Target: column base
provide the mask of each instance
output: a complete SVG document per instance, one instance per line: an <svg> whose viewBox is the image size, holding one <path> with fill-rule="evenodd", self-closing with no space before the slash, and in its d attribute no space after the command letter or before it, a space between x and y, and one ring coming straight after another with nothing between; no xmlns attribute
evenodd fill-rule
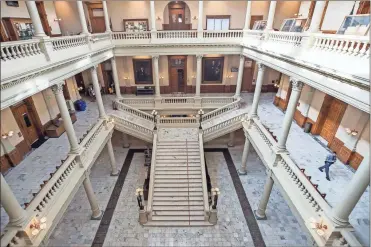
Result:
<svg viewBox="0 0 371 247"><path fill-rule="evenodd" d="M103 215L103 210L98 210L101 212L96 216L92 215L91 218L91 220L101 220Z"/></svg>
<svg viewBox="0 0 371 247"><path fill-rule="evenodd" d="M254 214L256 219L259 220L267 220L267 216L265 215L263 216L258 214L257 210L254 210Z"/></svg>
<svg viewBox="0 0 371 247"><path fill-rule="evenodd" d="M80 146L77 148L71 149L70 152L72 154L81 154L83 150L84 149Z"/></svg>
<svg viewBox="0 0 371 247"><path fill-rule="evenodd" d="M148 219L146 211L143 209L144 210L139 210L139 223L142 225L146 223L147 223Z"/></svg>
<svg viewBox="0 0 371 247"><path fill-rule="evenodd" d="M118 176L120 174L120 170L115 171L117 172L112 172L111 171L110 176Z"/></svg>
<svg viewBox="0 0 371 247"><path fill-rule="evenodd" d="M239 175L247 175L247 171L245 170L238 169L238 171L237 171Z"/></svg>
<svg viewBox="0 0 371 247"><path fill-rule="evenodd" d="M338 226L341 226L342 227L350 225L349 221L347 220L342 219L337 217L333 215L332 214L331 218L334 223Z"/></svg>
<svg viewBox="0 0 371 247"><path fill-rule="evenodd" d="M123 147L125 148L129 148L130 146L130 144L124 144Z"/></svg>
<svg viewBox="0 0 371 247"><path fill-rule="evenodd" d="M218 217L217 219L217 211L216 209L212 209L210 210L209 223L213 224L211 225L216 225Z"/></svg>
<svg viewBox="0 0 371 247"><path fill-rule="evenodd" d="M234 143L230 142L228 142L227 145L229 147L234 147L236 145Z"/></svg>

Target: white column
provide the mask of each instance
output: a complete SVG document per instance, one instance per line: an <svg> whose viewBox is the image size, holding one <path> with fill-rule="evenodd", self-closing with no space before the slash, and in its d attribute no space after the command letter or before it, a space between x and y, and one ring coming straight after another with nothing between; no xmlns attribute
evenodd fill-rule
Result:
<svg viewBox="0 0 371 247"><path fill-rule="evenodd" d="M155 8L155 1L150 1L150 9L151 25L151 31L157 31L156 28L156 23Z"/></svg>
<svg viewBox="0 0 371 247"><path fill-rule="evenodd" d="M8 215L9 217L9 223L12 225L17 226L21 226L24 221L26 220L26 214L25 210L21 207L11 189L7 183L6 182L2 174L0 174L0 201L2 206Z"/></svg>
<svg viewBox="0 0 371 247"><path fill-rule="evenodd" d="M252 106L249 116L250 118L257 117L257 110L259 102L261 91L262 86L264 77L265 65L258 63L258 72L257 77L254 94Z"/></svg>
<svg viewBox="0 0 371 247"><path fill-rule="evenodd" d="M88 200L90 204L92 212L91 220L98 220L102 218L102 212L99 207L97 199L94 193L93 189L89 176L87 175L83 182L83 185L88 198Z"/></svg>
<svg viewBox="0 0 371 247"><path fill-rule="evenodd" d="M365 191L370 183L370 162L363 162L358 168L356 172L351 180L347 185L345 190L341 196L341 200L332 210L332 217L335 222L340 225L347 225L349 220L349 216Z"/></svg>
<svg viewBox="0 0 371 247"><path fill-rule="evenodd" d="M198 28L197 26L198 34L198 38L202 38L203 32L202 34L203 30L203 1L201 0L199 0L199 4L198 21Z"/></svg>
<svg viewBox="0 0 371 247"><path fill-rule="evenodd" d="M232 132L231 132L229 136L229 140L227 145L230 147L233 147L235 144L235 131L234 131Z"/></svg>
<svg viewBox="0 0 371 247"><path fill-rule="evenodd" d="M109 154L111 165L111 176L118 176L119 174L117 167L112 144L112 138L110 138L107 143L107 150Z"/></svg>
<svg viewBox="0 0 371 247"><path fill-rule="evenodd" d="M83 2L81 1L77 1L77 6L79 14L80 23L82 28L82 34L89 34L89 32L87 26L84 10L83 6Z"/></svg>
<svg viewBox="0 0 371 247"><path fill-rule="evenodd" d="M238 72L237 82L235 95L236 99L238 97L240 97L241 90L243 77L244 65L245 57L242 55L240 55L240 60Z"/></svg>
<svg viewBox="0 0 371 247"><path fill-rule="evenodd" d="M273 24L275 13L276 5L276 1L270 1L269 13L268 14L267 24L265 30L269 31L273 29Z"/></svg>
<svg viewBox="0 0 371 247"><path fill-rule="evenodd" d="M158 55L156 56L152 56L153 66L154 70L153 77L155 84L155 97L160 97L160 88L159 71L159 64L158 59L159 61L159 57Z"/></svg>
<svg viewBox="0 0 371 247"><path fill-rule="evenodd" d="M264 189L263 194L259 203L258 209L255 212L255 216L257 220L264 220L267 218L265 213L269 199L274 182L269 173L268 175Z"/></svg>
<svg viewBox="0 0 371 247"><path fill-rule="evenodd" d="M320 28L321 18L322 20L322 15L326 5L326 1L316 1L316 2L312 18L310 24L310 28L309 26L308 32L318 32Z"/></svg>
<svg viewBox="0 0 371 247"><path fill-rule="evenodd" d="M307 93L306 102L307 102L303 108L304 108L302 112L302 114L304 117L308 117L309 109L310 111L311 102L312 102L315 90L315 88L311 87L310 87Z"/></svg>
<svg viewBox="0 0 371 247"><path fill-rule="evenodd" d="M95 94L97 105L98 103L99 117L101 118L105 118L106 116L103 102L101 94L101 87L98 80L97 69L97 65L91 67L90 71L92 80L92 82Z"/></svg>
<svg viewBox="0 0 371 247"><path fill-rule="evenodd" d="M34 27L35 32L34 36L37 37L45 37L46 35L43 28L39 14L37 8L35 1L25 1L26 5Z"/></svg>
<svg viewBox="0 0 371 247"><path fill-rule="evenodd" d="M292 83L292 90L287 109L284 117L282 130L280 138L278 139L277 148L277 149L281 151L286 149L286 143L291 126L294 114L300 97L301 91L303 87L303 83L294 78L290 78L290 82Z"/></svg>
<svg viewBox="0 0 371 247"><path fill-rule="evenodd" d="M112 57L111 60L111 64L113 77L115 89L117 99L123 98L122 97L120 89L120 84L118 75L116 62L115 57Z"/></svg>
<svg viewBox="0 0 371 247"><path fill-rule="evenodd" d="M128 148L130 146L129 141L129 137L126 133L122 133L123 142L123 146L124 148Z"/></svg>
<svg viewBox="0 0 371 247"><path fill-rule="evenodd" d="M197 61L196 66L196 97L200 97L201 86L202 76L202 59L203 55L197 55L196 57Z"/></svg>
<svg viewBox="0 0 371 247"><path fill-rule="evenodd" d="M109 16L108 14L107 3L106 1L102 1L104 14L104 18L105 22L106 32L111 32L110 25Z"/></svg>
<svg viewBox="0 0 371 247"><path fill-rule="evenodd" d="M242 157L241 166L238 172L241 175L246 175L247 173L247 162L250 146L250 142L247 136L247 134L245 131L245 142Z"/></svg>
<svg viewBox="0 0 371 247"><path fill-rule="evenodd" d="M246 14L245 19L244 30L248 30L250 29L251 17L251 6L252 2L253 1L249 0L247 2Z"/></svg>
<svg viewBox="0 0 371 247"><path fill-rule="evenodd" d="M63 93L63 85L61 82L60 84L54 85L52 86L52 90L55 96L56 100L63 122L70 145L71 151L73 153L77 153L79 152L81 148L79 144L74 130L73 125L67 106Z"/></svg>

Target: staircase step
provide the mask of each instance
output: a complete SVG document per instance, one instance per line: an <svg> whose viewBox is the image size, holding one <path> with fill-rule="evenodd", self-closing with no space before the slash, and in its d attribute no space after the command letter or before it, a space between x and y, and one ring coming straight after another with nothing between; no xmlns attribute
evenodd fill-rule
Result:
<svg viewBox="0 0 371 247"><path fill-rule="evenodd" d="M183 151L185 152L179 151L174 151L170 149L171 150L168 149L164 150L158 150L156 153L156 157L159 156L198 156L199 158L200 152L198 151Z"/></svg>
<svg viewBox="0 0 371 247"><path fill-rule="evenodd" d="M158 170L156 169L155 173L156 177L158 175L175 175L173 176L180 175L201 175L201 169L199 170L186 170L188 169L180 170L171 170L173 171L165 170Z"/></svg>
<svg viewBox="0 0 371 247"><path fill-rule="evenodd" d="M163 155L156 154L156 160L174 160L172 159L179 160L200 160L200 156L199 154L195 155L177 155L170 153L169 154Z"/></svg>
<svg viewBox="0 0 371 247"><path fill-rule="evenodd" d="M203 206L203 201L158 201L154 200L152 204L155 206Z"/></svg>
<svg viewBox="0 0 371 247"><path fill-rule="evenodd" d="M213 225L206 221L150 221L148 222L144 225L149 227L154 226L162 226L175 227L179 226L183 227L190 226L211 226Z"/></svg>
<svg viewBox="0 0 371 247"><path fill-rule="evenodd" d="M159 211L153 211L152 213L152 217L156 215L157 216L184 216L182 215L189 216L203 216L203 218L205 214L204 211L190 211L186 210L182 211L174 211L166 210L163 210Z"/></svg>
<svg viewBox="0 0 371 247"><path fill-rule="evenodd" d="M166 202L164 201L173 202L180 202L197 201L203 201L203 197L201 196L157 196L156 192L153 197L153 202ZM187 203L186 205L188 205Z"/></svg>
<svg viewBox="0 0 371 247"><path fill-rule="evenodd" d="M172 152L186 152L186 150L189 152L198 152L201 150L197 147L193 148L188 147L187 149L184 147L185 148L171 147L169 148L168 149ZM164 152L168 150L166 149L168 148L159 147L157 149L157 153L160 152Z"/></svg>
<svg viewBox="0 0 371 247"><path fill-rule="evenodd" d="M201 186L199 187L155 187L154 189L154 193L184 193L184 192L188 193L197 192L201 192L202 194L202 188Z"/></svg>
<svg viewBox="0 0 371 247"><path fill-rule="evenodd" d="M175 141L159 140L159 142L158 143L162 145L166 144L167 145L171 145L184 144L188 143L186 144L191 144L198 145L199 143L199 141L193 140L187 140Z"/></svg>
<svg viewBox="0 0 371 247"><path fill-rule="evenodd" d="M196 183L192 182L188 183L176 183L178 182L172 183L156 183L156 180L154 186L156 188L196 188L194 187L202 188L202 183L198 182Z"/></svg>
<svg viewBox="0 0 371 247"><path fill-rule="evenodd" d="M152 220L155 221L204 221L205 219L205 217L203 216L176 216L172 215L166 216L162 216L152 215Z"/></svg>
<svg viewBox="0 0 371 247"><path fill-rule="evenodd" d="M156 176L155 179L155 184L172 183L186 184L191 183L202 183L202 179L156 179Z"/></svg>
<svg viewBox="0 0 371 247"><path fill-rule="evenodd" d="M186 165L182 166L176 165L178 166L169 166L171 165L163 166L165 165L158 166L158 164L156 164L156 172L159 171L170 171L168 172L175 171L201 171L201 169L200 165L196 166L188 166Z"/></svg>
<svg viewBox="0 0 371 247"><path fill-rule="evenodd" d="M155 181L161 179L188 179L186 180L191 179L202 179L201 175L200 174L196 175L187 174L183 175L174 175L170 174L164 175L157 175L156 173L155 180Z"/></svg>
<svg viewBox="0 0 371 247"><path fill-rule="evenodd" d="M188 162L188 163L185 161L181 162L173 161L166 161L162 160L160 161L156 161L156 168L159 167L168 167L166 166L175 167L201 167L201 166L200 162Z"/></svg>
<svg viewBox="0 0 371 247"><path fill-rule="evenodd" d="M153 205L152 208L153 211L203 211L204 209L204 207L202 206L197 206L189 205L191 206L173 205Z"/></svg>
<svg viewBox="0 0 371 247"><path fill-rule="evenodd" d="M157 198L158 197L179 197L184 196L188 197L189 196L191 197L198 196L202 197L203 195L202 191L167 191L163 191L159 192L155 190L153 196Z"/></svg>

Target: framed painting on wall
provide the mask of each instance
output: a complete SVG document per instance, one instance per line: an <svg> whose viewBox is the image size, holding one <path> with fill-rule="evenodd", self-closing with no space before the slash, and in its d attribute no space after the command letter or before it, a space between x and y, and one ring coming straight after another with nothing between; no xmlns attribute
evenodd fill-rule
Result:
<svg viewBox="0 0 371 247"><path fill-rule="evenodd" d="M125 19L123 20L124 24L124 31L127 32L139 32L148 31L148 19Z"/></svg>
<svg viewBox="0 0 371 247"><path fill-rule="evenodd" d="M135 84L151 84L153 83L152 70L152 60L150 59L133 59L134 76L135 80Z"/></svg>
<svg viewBox="0 0 371 247"><path fill-rule="evenodd" d="M15 7L19 7L19 2L17 1L5 1L7 6Z"/></svg>
<svg viewBox="0 0 371 247"><path fill-rule="evenodd" d="M203 60L203 65L202 82L205 83L222 83L223 77L224 57L204 57Z"/></svg>

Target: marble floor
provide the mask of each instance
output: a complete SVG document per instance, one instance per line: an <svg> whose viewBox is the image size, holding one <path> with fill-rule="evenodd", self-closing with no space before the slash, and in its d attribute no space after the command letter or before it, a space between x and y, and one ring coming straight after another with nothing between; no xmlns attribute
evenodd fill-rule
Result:
<svg viewBox="0 0 371 247"><path fill-rule="evenodd" d="M292 157L300 167L305 168L307 174L312 176L313 182L318 183L320 192L328 194L326 198L333 207L341 200L341 194L348 182L352 178L353 172L339 161L332 166L330 174L331 182L326 181L324 174L320 173L317 168L321 165L328 151L309 135L304 133L300 127L293 123L288 140L287 145ZM33 193L39 191L39 186L49 175L66 155L68 151L68 141L65 133L60 138L50 139L40 147L29 154L27 158L5 175L6 180L21 204L30 201ZM296 246L304 246L311 245L311 236L295 234L295 230L300 227L279 192L274 188L267 212L268 221L257 221L267 246L283 245ZM63 245L91 245L98 226L100 222L90 220L90 209L84 190L81 188L52 236L51 243L55 246L65 241ZM264 168L253 150L253 155L249 155L248 175L240 178L252 208L256 209L259 197L263 189L265 179ZM98 196L101 207L104 208L107 203L116 178L109 176L109 169L108 154L104 151L93 168L91 176L94 189ZM264 124L279 137L282 122L284 114L272 104L274 95L269 93L261 95L258 113ZM350 220L365 243L369 239L369 189L367 189L351 215ZM94 121L99 117L96 103L87 101L88 105L87 111L77 113L77 122L73 125L79 139ZM120 195L120 202L135 203L134 192L140 181L141 170L134 165L131 166L122 191L126 195ZM150 243L161 243L161 234L173 234L174 238L181 237L180 232L169 230L170 232L154 229L147 232L143 231L143 238L151 239ZM230 181L228 171L224 175L225 167L219 153L206 154L206 159L211 160L218 160L216 177L226 176L221 178ZM243 141L234 147L229 149L235 165L239 167L243 145ZM123 149L121 144L114 144L116 158L118 166L122 166L128 149ZM247 231L246 237L238 234L232 227L228 230L218 229L224 233L231 232L237 233L237 240L252 241ZM103 99L108 114L111 110L111 95L104 95ZM246 103L246 112L252 101L252 94L241 94ZM8 220L5 212L1 208L1 230L5 226ZM110 245L111 241L115 242L109 231L104 245ZM144 158L139 154L134 154L133 164ZM233 194L228 192L229 200L239 205ZM135 242L140 236L128 235L135 239L128 240L124 243ZM235 207L234 215L240 215L238 206ZM124 213L129 217L137 217L136 212L130 214ZM117 227L122 229L122 225L118 219ZM115 135L114 139L120 139L116 143L121 141L119 135ZM138 147L144 146L141 142L137 142ZM229 226L234 224L229 217ZM189 245L182 241L178 245ZM203 238L211 233L204 232ZM133 227L128 222L128 228ZM128 211L135 210L129 207ZM224 212L228 218L228 212Z"/></svg>

